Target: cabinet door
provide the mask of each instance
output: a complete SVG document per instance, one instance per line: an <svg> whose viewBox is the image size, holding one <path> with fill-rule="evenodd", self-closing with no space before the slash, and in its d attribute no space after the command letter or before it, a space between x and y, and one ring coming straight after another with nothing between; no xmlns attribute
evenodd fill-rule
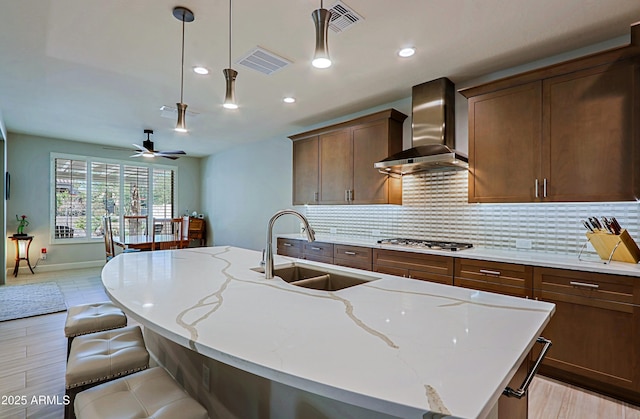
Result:
<svg viewBox="0 0 640 419"><path fill-rule="evenodd" d="M390 192L389 188L390 184L395 187L398 180L381 173L373 167L375 163L384 159L390 155L390 142L395 140L389 133L389 124L388 120L355 126L352 131L353 147L353 161L354 173L352 202L356 204L367 204L390 203Z"/></svg>
<svg viewBox="0 0 640 419"><path fill-rule="evenodd" d="M640 144L638 130L633 128L638 124L638 92L639 86L638 67L631 62L624 62L611 65L601 66L545 80L543 86L544 120L543 143L543 173L548 182L546 200L557 201L605 201L634 200L640 196L639 174Z"/></svg>
<svg viewBox="0 0 640 419"><path fill-rule="evenodd" d="M541 101L541 83L538 81L469 98L469 202L528 202L536 200L536 179L542 180L540 175Z"/></svg>
<svg viewBox="0 0 640 419"><path fill-rule="evenodd" d="M542 335L553 341L553 345L544 362L542 372L553 377L567 380L624 398L625 394L617 394L613 386L624 389L635 390L635 402L640 399L639 373L640 369L638 348L640 328L638 309L638 278L545 268L535 268L534 277L535 294L538 299L556 304L556 311Z"/></svg>
<svg viewBox="0 0 640 419"><path fill-rule="evenodd" d="M351 138L351 128L344 129L325 134L319 136L320 146L320 203L325 204L342 204L347 203L347 192L353 188L353 150Z"/></svg>
<svg viewBox="0 0 640 419"><path fill-rule="evenodd" d="M319 198L318 194L319 178L319 141L317 136L306 139L298 140L293 142L293 205L316 204Z"/></svg>

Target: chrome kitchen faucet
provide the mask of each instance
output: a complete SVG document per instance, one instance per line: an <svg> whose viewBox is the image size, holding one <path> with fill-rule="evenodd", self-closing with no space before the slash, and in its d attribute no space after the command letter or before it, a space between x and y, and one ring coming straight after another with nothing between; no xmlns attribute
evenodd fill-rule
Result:
<svg viewBox="0 0 640 419"><path fill-rule="evenodd" d="M264 259L265 269L265 279L272 279L274 267L273 259L272 236L273 225L280 216L287 214L295 215L301 219L304 224L304 226L308 241L311 242L315 240L315 233L309 224L305 216L295 210L289 209L277 211L270 219L267 227L266 248Z"/></svg>

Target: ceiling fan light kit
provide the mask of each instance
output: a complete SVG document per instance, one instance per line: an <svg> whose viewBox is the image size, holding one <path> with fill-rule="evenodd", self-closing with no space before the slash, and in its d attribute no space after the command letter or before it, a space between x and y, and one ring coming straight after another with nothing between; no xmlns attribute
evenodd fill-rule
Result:
<svg viewBox="0 0 640 419"><path fill-rule="evenodd" d="M185 30L185 23L193 22L195 18L193 13L189 9L179 6L173 9L173 16L182 22L182 37L181 60L181 75L180 98L180 102L176 104L178 112L178 117L175 131L180 132L187 132L186 123L186 110L187 106L183 100L184 70L184 52Z"/></svg>
<svg viewBox="0 0 640 419"><path fill-rule="evenodd" d="M332 12L323 8L323 2L321 1L320 9L317 9L312 12L312 16L315 26L315 35L316 41L314 57L312 63L313 66L317 68L326 68L330 67L332 63L329 55L328 44L328 30Z"/></svg>

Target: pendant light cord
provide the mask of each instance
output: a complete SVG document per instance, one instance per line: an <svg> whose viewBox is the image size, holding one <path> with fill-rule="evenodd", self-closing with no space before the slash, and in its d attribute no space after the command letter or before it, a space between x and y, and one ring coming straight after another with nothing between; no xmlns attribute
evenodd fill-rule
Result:
<svg viewBox="0 0 640 419"><path fill-rule="evenodd" d="M229 68L231 68L231 60L232 36L232 31L231 27L232 23L232 0L229 0Z"/></svg>
<svg viewBox="0 0 640 419"><path fill-rule="evenodd" d="M185 18L186 13L183 9L182 16L182 42L181 63L181 92L180 103L183 103L183 89L184 67L184 53L185 31Z"/></svg>

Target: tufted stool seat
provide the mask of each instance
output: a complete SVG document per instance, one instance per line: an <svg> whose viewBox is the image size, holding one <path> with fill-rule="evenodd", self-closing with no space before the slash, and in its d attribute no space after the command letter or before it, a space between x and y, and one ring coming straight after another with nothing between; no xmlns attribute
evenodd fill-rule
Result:
<svg viewBox="0 0 640 419"><path fill-rule="evenodd" d="M149 363L149 354L146 350L140 326L131 326L118 329L93 333L76 337L72 342L68 360L65 378L66 393L72 403L76 394L84 390L103 382L139 371L147 368ZM73 417L71 403L65 408L65 417Z"/></svg>
<svg viewBox="0 0 640 419"><path fill-rule="evenodd" d="M151 418L158 419L203 419L208 418L208 414L204 407L186 393L161 366L150 369L105 383L79 393L75 400L75 410L77 419Z"/></svg>
<svg viewBox="0 0 640 419"><path fill-rule="evenodd" d="M67 357L70 350L72 340L77 336L124 327L127 325L127 318L123 311L110 302L103 302L98 303L73 306L68 309L64 330L66 336L68 340Z"/></svg>

